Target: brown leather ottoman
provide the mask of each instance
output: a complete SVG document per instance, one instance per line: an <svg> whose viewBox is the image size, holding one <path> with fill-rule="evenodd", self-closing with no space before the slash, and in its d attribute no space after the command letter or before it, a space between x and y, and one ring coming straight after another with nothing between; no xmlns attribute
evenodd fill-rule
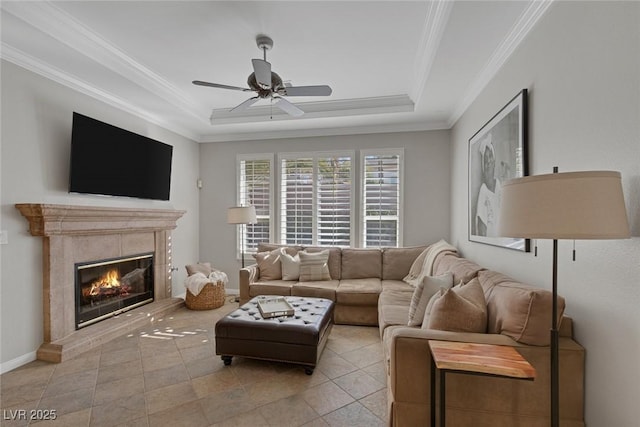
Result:
<svg viewBox="0 0 640 427"><path fill-rule="evenodd" d="M217 322L215 328L216 354L221 356L226 366L230 365L233 356L239 356L300 364L305 366L305 372L311 376L324 348L332 326L334 303L328 299L319 298L287 296L286 300L292 305L295 311L293 316L263 319L257 307L257 297L255 297Z"/></svg>

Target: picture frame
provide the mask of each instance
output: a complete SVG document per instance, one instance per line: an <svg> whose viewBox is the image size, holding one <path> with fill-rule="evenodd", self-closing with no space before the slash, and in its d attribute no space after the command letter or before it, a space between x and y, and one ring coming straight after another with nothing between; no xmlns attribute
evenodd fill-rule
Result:
<svg viewBox="0 0 640 427"><path fill-rule="evenodd" d="M527 89L523 89L502 108L469 139L468 164L468 231L469 241L492 245L525 252L530 252L529 239L502 237L498 235L498 227L501 196L501 184L507 180L528 175L528 112L527 103L528 93Z"/></svg>

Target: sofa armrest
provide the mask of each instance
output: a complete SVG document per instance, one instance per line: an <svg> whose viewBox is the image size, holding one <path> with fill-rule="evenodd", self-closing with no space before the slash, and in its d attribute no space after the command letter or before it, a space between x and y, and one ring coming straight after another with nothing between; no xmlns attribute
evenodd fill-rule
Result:
<svg viewBox="0 0 640 427"><path fill-rule="evenodd" d="M250 300L249 289L250 284L256 282L259 278L260 273L257 264L254 264L241 269L240 268L239 275L239 288L240 293L239 300L240 306Z"/></svg>
<svg viewBox="0 0 640 427"><path fill-rule="evenodd" d="M405 327L392 328L385 335L385 343L387 354L387 367L389 379L388 385L395 400L428 405L430 401L431 357L428 341L435 340L465 342L515 346L521 346L508 336L499 334L471 333L452 332L428 329Z"/></svg>

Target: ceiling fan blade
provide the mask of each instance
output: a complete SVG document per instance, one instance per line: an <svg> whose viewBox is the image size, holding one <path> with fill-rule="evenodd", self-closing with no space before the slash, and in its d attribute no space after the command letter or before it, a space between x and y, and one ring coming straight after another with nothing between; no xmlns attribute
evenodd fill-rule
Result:
<svg viewBox="0 0 640 427"><path fill-rule="evenodd" d="M230 112L234 112L243 111L250 107L252 105L256 103L259 99L260 98L256 96L248 99L242 103L230 110Z"/></svg>
<svg viewBox="0 0 640 427"><path fill-rule="evenodd" d="M282 94L288 96L328 96L332 94L332 90L329 86L325 85L317 85L313 86L295 86L285 87Z"/></svg>
<svg viewBox="0 0 640 427"><path fill-rule="evenodd" d="M271 68L271 64L265 60L257 59L252 59L252 62L256 79L259 85L266 89L271 88L272 83Z"/></svg>
<svg viewBox="0 0 640 427"><path fill-rule="evenodd" d="M192 83L195 85L211 87L218 88L234 90L247 91L251 91L251 89L234 86L225 85L221 84L213 83L202 81L194 80Z"/></svg>
<svg viewBox="0 0 640 427"><path fill-rule="evenodd" d="M303 115L304 111L299 108L285 99L283 98L277 97L278 101L274 105L290 115L294 117L299 117Z"/></svg>

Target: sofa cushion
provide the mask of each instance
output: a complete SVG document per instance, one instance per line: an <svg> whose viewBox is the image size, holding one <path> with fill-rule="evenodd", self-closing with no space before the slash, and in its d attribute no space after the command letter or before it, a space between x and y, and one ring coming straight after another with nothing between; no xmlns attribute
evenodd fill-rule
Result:
<svg viewBox="0 0 640 427"><path fill-rule="evenodd" d="M485 333L487 329L487 309L483 289L476 277L468 283L459 285L445 291L441 289L441 296L435 300L431 308L430 315L424 319L429 329L433 329L457 332L464 332Z"/></svg>
<svg viewBox="0 0 640 427"><path fill-rule="evenodd" d="M337 247L318 247L311 246L307 247L304 247L304 251L308 253L315 253L328 250L329 252L328 264L329 272L331 279L335 280L339 280L341 277L341 269L342 259L341 248Z"/></svg>
<svg viewBox="0 0 640 427"><path fill-rule="evenodd" d="M401 280L384 280L384 278L381 282L382 286L382 292L389 291L402 291L407 292L411 294L414 290L414 287Z"/></svg>
<svg viewBox="0 0 640 427"><path fill-rule="evenodd" d="M409 274L409 270L416 259L426 248L426 246L421 246L417 247L393 248L384 248L382 251L382 280L401 280Z"/></svg>
<svg viewBox="0 0 640 427"><path fill-rule="evenodd" d="M282 280L298 280L300 272L300 259L298 254L296 252L295 256L290 255L285 248L280 248L280 257L282 276Z"/></svg>
<svg viewBox="0 0 640 427"><path fill-rule="evenodd" d="M212 270L211 264L208 262L204 263L200 263L187 265L185 266L188 276L190 276L194 274L199 272L203 274L208 277L211 274Z"/></svg>
<svg viewBox="0 0 640 427"><path fill-rule="evenodd" d="M437 256L434 262L434 266L433 275L440 275L450 271L453 275L454 283L466 283L477 276L478 272L484 269L484 268L473 262L465 258L459 257L457 254L449 252L443 252Z"/></svg>
<svg viewBox="0 0 640 427"><path fill-rule="evenodd" d="M505 275L494 271L486 270L478 274L479 281L483 288L487 303L488 317L488 332L506 335L521 343L542 346L550 345L550 333L552 310L552 293L547 290L517 282ZM565 307L565 299L558 295L558 321L562 318Z"/></svg>
<svg viewBox="0 0 640 427"><path fill-rule="evenodd" d="M406 327L408 316L408 305L379 304L378 311L379 332L382 338L386 329L390 326L396 326L401 325Z"/></svg>
<svg viewBox="0 0 640 427"><path fill-rule="evenodd" d="M336 291L339 284L339 280L327 280L323 281L298 282L292 286L291 295L296 296L324 298L329 299L335 302L336 300Z"/></svg>
<svg viewBox="0 0 640 427"><path fill-rule="evenodd" d="M297 282L293 281L272 280L270 281L261 281L250 284L249 289L249 296L253 297L260 295L278 295L287 296L291 295L291 288Z"/></svg>
<svg viewBox="0 0 640 427"><path fill-rule="evenodd" d="M378 304L379 306L388 305L397 305L406 307L408 311L411 300L412 296L412 292L401 291L395 290L383 290L379 296Z"/></svg>
<svg viewBox="0 0 640 427"><path fill-rule="evenodd" d="M348 279L381 278L382 270L382 251L378 249L362 249L344 248L342 251L342 279Z"/></svg>
<svg viewBox="0 0 640 427"><path fill-rule="evenodd" d="M273 280L278 280L282 279L281 260L280 262L281 250L279 248L271 251L259 252L253 255L257 263L260 273L259 278L264 281Z"/></svg>
<svg viewBox="0 0 640 427"><path fill-rule="evenodd" d="M313 253L309 253L305 251L300 251L298 254L300 258L300 268L299 281L309 281L332 280L329 271L328 264L329 250Z"/></svg>
<svg viewBox="0 0 640 427"><path fill-rule="evenodd" d="M345 279L341 280L336 293L336 302L340 304L362 306L377 306L379 295L382 289L380 279L376 278L368 278L364 279Z"/></svg>
<svg viewBox="0 0 640 427"><path fill-rule="evenodd" d="M448 272L439 276L425 276L423 279L414 290L410 303L408 319L408 326L420 326L422 323L426 307L432 296L442 289L450 289L453 285L453 274Z"/></svg>

